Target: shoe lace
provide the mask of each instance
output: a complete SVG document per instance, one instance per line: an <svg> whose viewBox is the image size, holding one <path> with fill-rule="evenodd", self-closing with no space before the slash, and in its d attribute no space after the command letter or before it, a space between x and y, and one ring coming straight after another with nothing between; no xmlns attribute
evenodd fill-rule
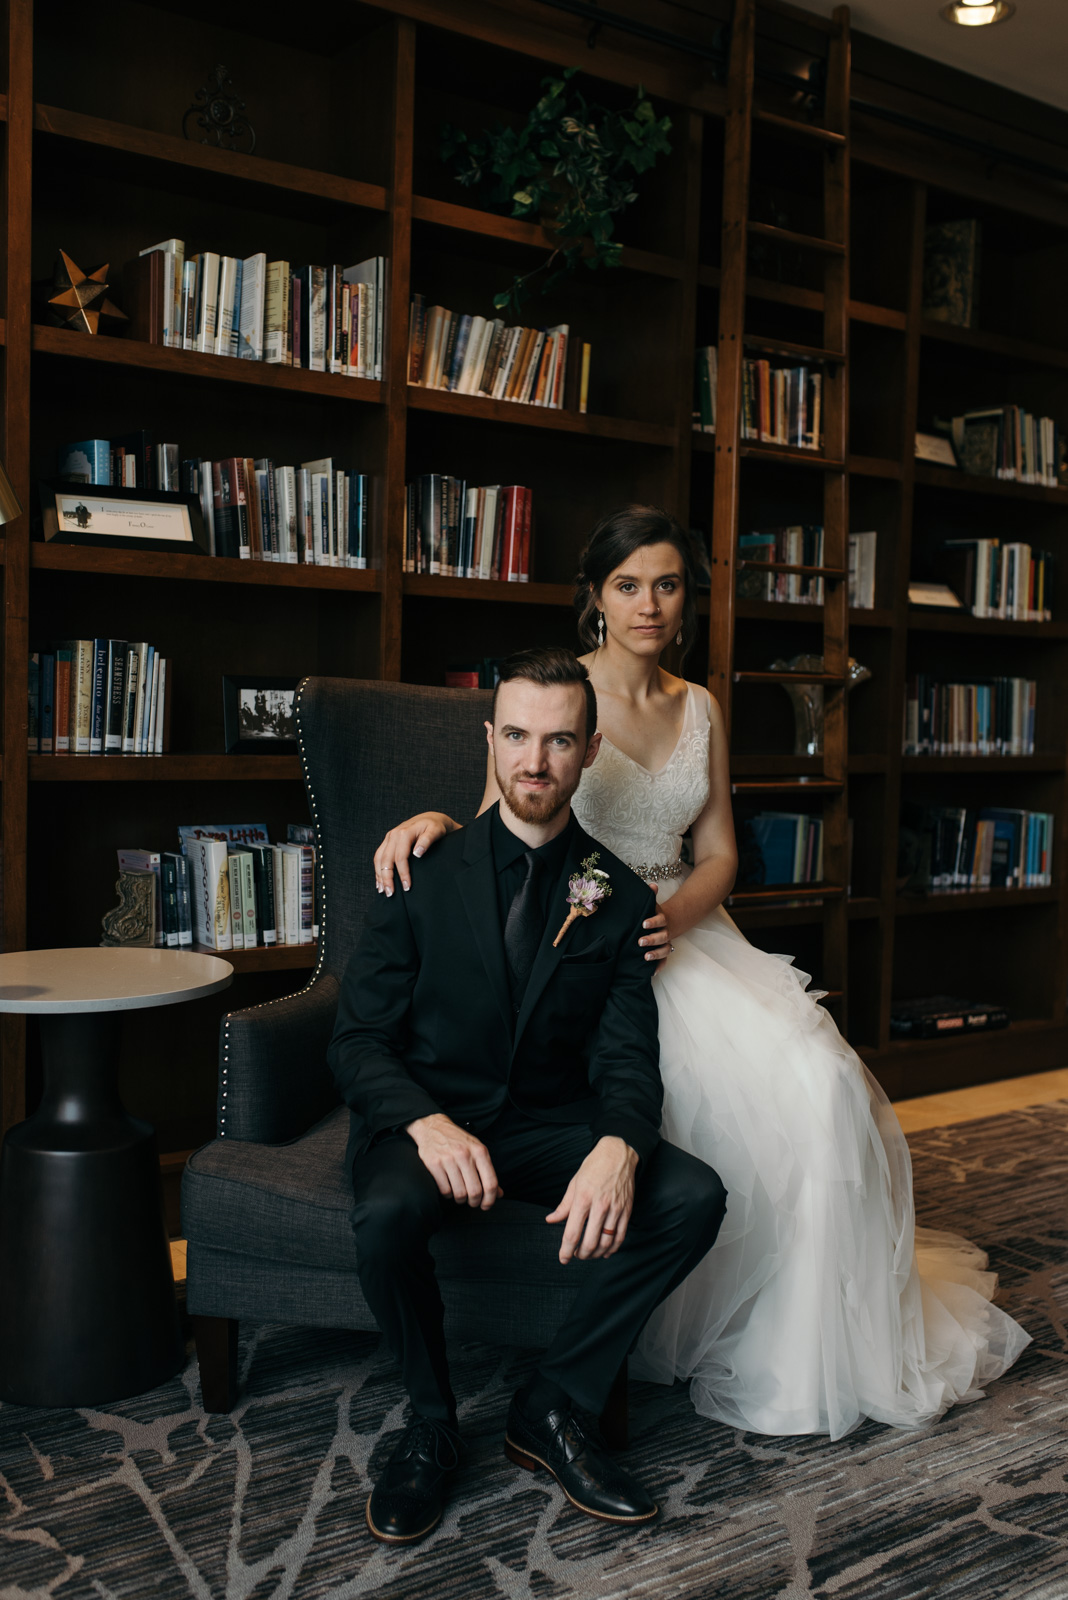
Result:
<svg viewBox="0 0 1068 1600"><path fill-rule="evenodd" d="M418 1453L427 1456L441 1470L452 1470L459 1462L458 1441L449 1428L431 1418L417 1417L409 1426L397 1452L400 1457Z"/></svg>

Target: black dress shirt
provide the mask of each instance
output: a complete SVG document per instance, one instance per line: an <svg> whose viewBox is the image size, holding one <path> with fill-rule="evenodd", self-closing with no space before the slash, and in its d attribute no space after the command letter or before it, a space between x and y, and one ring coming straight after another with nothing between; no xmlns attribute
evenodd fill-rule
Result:
<svg viewBox="0 0 1068 1600"><path fill-rule="evenodd" d="M513 900L526 876L526 852L531 848L505 826L497 804L493 809L491 825L492 852L496 873L497 903L502 936ZM572 815L566 827L554 838L533 852L541 864L538 886L543 929L551 909L550 905L568 850L575 821ZM568 908L558 895L559 924L563 924Z"/></svg>

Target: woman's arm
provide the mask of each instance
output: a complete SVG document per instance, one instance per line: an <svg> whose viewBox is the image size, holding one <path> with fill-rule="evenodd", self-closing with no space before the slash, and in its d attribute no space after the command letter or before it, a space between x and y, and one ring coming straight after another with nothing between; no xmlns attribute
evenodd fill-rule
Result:
<svg viewBox="0 0 1068 1600"><path fill-rule="evenodd" d="M710 709L709 770L710 795L704 809L691 827L695 866L693 872L655 917L645 923L649 935L640 942L647 947L647 959L659 960L668 954L674 938L688 931L720 905L732 889L737 869L737 852L734 834L730 792L729 754L721 710L713 697Z"/></svg>
<svg viewBox="0 0 1068 1600"><path fill-rule="evenodd" d="M396 826L389 831L373 856L377 892L392 896L395 885L394 868L405 890L410 889L409 856L421 857L439 838L463 826L443 812L424 812ZM479 815L500 798L497 784L491 750L487 757L487 777Z"/></svg>

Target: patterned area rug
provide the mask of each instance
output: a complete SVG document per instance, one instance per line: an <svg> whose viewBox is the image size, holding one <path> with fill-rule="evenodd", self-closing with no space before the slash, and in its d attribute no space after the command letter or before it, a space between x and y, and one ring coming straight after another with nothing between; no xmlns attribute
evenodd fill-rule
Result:
<svg viewBox="0 0 1068 1600"><path fill-rule="evenodd" d="M682 1386L632 1385L633 1465L664 1508L656 1526L631 1533L596 1523L576 1512L549 1481L513 1468L499 1448L507 1400L531 1358L474 1345L454 1354L454 1376L470 1455L443 1524L425 1545L403 1552L374 1544L362 1521L367 1488L402 1424L403 1395L373 1336L266 1328L251 1332L243 1347L244 1395L233 1418L202 1413L195 1362L173 1383L110 1411L0 1409L0 1595L5 1600L187 1600L338 1600L373 1594L377 1600L728 1600L1001 1600L1064 1600L1068 1593L1068 1102L914 1136L918 1212L922 1220L966 1233L989 1247L1006 1303L1036 1340L987 1400L953 1412L937 1426L911 1434L868 1424L837 1445L820 1438L765 1439L696 1418Z"/></svg>

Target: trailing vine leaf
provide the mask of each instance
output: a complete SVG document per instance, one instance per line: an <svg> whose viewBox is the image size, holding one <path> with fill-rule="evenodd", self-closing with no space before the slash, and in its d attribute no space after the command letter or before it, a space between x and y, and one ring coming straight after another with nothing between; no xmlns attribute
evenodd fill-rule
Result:
<svg viewBox="0 0 1068 1600"><path fill-rule="evenodd" d="M632 105L620 112L588 101L571 82L579 69L573 66L542 80L543 93L519 129L498 124L475 135L447 123L441 130L440 154L462 186L479 190L486 205L510 210L512 217L539 220L561 240L541 267L515 278L510 287L494 296L494 308L519 314L523 300L536 286L544 294L583 264L591 270L619 265L623 246L614 237L614 218L637 198L634 176L650 170L660 155L670 153L670 118L658 116L640 84Z"/></svg>

